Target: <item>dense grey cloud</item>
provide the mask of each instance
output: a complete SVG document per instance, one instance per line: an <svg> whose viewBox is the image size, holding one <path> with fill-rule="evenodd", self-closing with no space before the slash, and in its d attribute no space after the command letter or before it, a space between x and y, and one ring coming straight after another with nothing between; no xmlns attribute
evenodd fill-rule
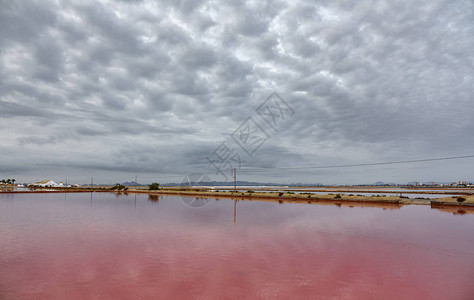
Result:
<svg viewBox="0 0 474 300"><path fill-rule="evenodd" d="M213 172L206 158L224 141L238 152L243 162L241 179L280 182L368 183L380 180L392 182L474 180L473 159L409 165L344 169L319 169L307 171L244 173L246 167L293 167L366 163L474 154L474 50L474 2L461 0L409 1L145 1L0 1L0 176L28 181L46 178L88 182L92 176L103 182L138 176L145 183L157 178L162 182L179 181L175 176L192 172ZM262 122L255 110L274 90L295 110L295 115L280 123L276 130L262 123L270 138L250 157L229 136L250 116ZM215 181L224 178L214 173Z"/></svg>

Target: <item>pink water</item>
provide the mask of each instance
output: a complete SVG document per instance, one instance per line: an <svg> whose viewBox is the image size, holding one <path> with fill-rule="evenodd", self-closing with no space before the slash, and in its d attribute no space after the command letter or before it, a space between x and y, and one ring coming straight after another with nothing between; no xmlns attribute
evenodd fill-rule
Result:
<svg viewBox="0 0 474 300"><path fill-rule="evenodd" d="M225 199L217 201L213 199L203 208L189 208L177 197L162 197L151 202L147 195L95 194L0 194L0 299L246 299L466 299L474 299L474 214L457 215L432 209L428 206L410 206L395 210L376 208L356 208L303 204L282 204L270 202L240 201L236 203L236 219L234 224L234 201Z"/></svg>

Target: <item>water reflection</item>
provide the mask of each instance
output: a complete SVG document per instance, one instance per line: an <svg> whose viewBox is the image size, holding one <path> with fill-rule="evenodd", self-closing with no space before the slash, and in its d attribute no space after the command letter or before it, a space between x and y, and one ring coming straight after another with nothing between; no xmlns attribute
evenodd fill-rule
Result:
<svg viewBox="0 0 474 300"><path fill-rule="evenodd" d="M234 223L236 226L237 211L237 201L239 201L235 199L233 200L234 202Z"/></svg>
<svg viewBox="0 0 474 300"><path fill-rule="evenodd" d="M122 194L116 197L107 193L85 194L48 194L0 196L0 294L2 299L49 299L222 298L313 298L317 295L324 298L467 299L474 291L470 283L474 262L474 237L471 233L474 220L468 209L457 210L455 215L427 206L363 205L339 203L295 203L290 200L208 199L207 205L198 209L191 209L177 197L140 194Z"/></svg>
<svg viewBox="0 0 474 300"><path fill-rule="evenodd" d="M463 207L461 208L456 206L438 205L432 205L431 208L434 209L441 211L439 212L444 212L451 213L454 215L459 215L474 214L474 207L467 207L469 206Z"/></svg>
<svg viewBox="0 0 474 300"><path fill-rule="evenodd" d="M148 194L148 200L153 203L157 203L157 205L160 199L160 197L164 197L156 194Z"/></svg>
<svg viewBox="0 0 474 300"><path fill-rule="evenodd" d="M178 197L182 200L183 204L184 203L188 206L192 208L201 208L205 206L211 199L211 198L203 196L186 196L182 195Z"/></svg>
<svg viewBox="0 0 474 300"><path fill-rule="evenodd" d="M387 209L393 210L397 210L406 205L399 203L391 203L373 202L375 203L367 202L351 201L345 200L341 201L327 200L313 199L310 201L304 201L304 199L285 199L263 198L248 198L244 197L239 199L240 201L261 202L271 202L280 204L294 204L305 205L309 204L319 206L317 205L322 205L342 207L367 207Z"/></svg>

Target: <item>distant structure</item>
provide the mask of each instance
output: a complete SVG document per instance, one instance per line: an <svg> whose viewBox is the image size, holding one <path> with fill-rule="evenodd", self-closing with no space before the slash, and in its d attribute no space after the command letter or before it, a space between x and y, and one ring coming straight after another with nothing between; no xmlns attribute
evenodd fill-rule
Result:
<svg viewBox="0 0 474 300"><path fill-rule="evenodd" d="M44 180L42 181L30 184L27 186L38 187L64 187L64 185L62 182L58 183L52 180Z"/></svg>

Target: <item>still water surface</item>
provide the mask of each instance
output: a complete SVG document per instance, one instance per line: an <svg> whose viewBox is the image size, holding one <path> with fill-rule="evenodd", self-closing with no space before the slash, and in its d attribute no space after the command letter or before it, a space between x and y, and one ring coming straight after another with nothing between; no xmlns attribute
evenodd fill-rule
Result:
<svg viewBox="0 0 474 300"><path fill-rule="evenodd" d="M474 214L455 215L423 206L409 206L398 209L385 209L374 207L343 207L309 204L293 204L273 202L218 200L213 199L203 208L189 208L176 196L152 197L145 195L89 194L0 194L0 299L270 299L474 299L474 251Z"/></svg>

